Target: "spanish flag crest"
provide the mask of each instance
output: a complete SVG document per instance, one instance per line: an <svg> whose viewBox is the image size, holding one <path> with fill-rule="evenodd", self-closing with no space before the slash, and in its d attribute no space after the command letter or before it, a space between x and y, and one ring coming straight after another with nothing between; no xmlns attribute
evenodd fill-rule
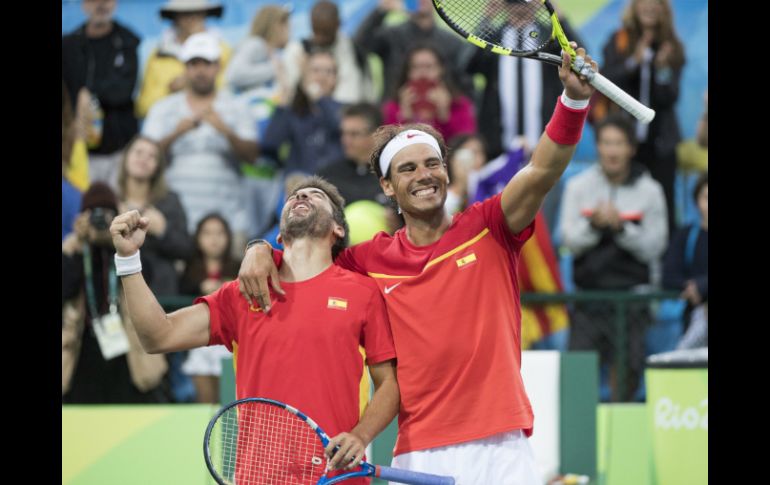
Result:
<svg viewBox="0 0 770 485"><path fill-rule="evenodd" d="M329 297L327 301L327 308L339 310L347 310L348 302L346 299L337 297Z"/></svg>

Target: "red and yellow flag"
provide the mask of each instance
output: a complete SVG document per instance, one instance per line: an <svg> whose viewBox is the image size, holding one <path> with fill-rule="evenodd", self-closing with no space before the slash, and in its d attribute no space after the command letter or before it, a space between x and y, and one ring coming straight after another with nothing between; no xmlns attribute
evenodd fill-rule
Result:
<svg viewBox="0 0 770 485"><path fill-rule="evenodd" d="M545 218L540 210L536 215L535 232L522 248L518 274L521 293L531 292L548 293L563 292L563 286L554 249L552 245ZM522 349L529 349L532 344L553 333L567 328L569 323L568 311L565 304L528 304L522 306Z"/></svg>

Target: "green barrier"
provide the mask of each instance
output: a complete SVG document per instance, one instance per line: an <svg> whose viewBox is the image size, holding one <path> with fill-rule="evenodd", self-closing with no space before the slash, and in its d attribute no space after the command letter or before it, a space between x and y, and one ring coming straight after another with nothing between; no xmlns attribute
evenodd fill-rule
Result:
<svg viewBox="0 0 770 485"><path fill-rule="evenodd" d="M597 437L596 413L599 392L598 357L597 352L562 352L560 362L560 468L562 473L571 473L596 477ZM537 415L535 421L535 430L537 430Z"/></svg>
<svg viewBox="0 0 770 485"><path fill-rule="evenodd" d="M681 485L703 485L708 483L708 368L690 369L651 368L646 370L648 407L647 418L651 431L652 477L652 485L676 484Z"/></svg>
<svg viewBox="0 0 770 485"><path fill-rule="evenodd" d="M642 404L600 404L597 409L598 428L598 459L597 463L598 481L591 482L600 485L650 485L649 452L649 434L646 419L646 406ZM672 485L678 485L678 482L668 482Z"/></svg>
<svg viewBox="0 0 770 485"><path fill-rule="evenodd" d="M206 427L215 410L215 405L62 405L62 485L137 485L171 484L204 485L213 484L204 462L202 444Z"/></svg>

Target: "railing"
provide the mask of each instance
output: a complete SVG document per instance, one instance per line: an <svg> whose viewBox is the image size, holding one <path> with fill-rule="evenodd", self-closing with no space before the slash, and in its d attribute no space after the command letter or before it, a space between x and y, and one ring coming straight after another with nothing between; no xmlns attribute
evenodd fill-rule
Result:
<svg viewBox="0 0 770 485"><path fill-rule="evenodd" d="M596 304L606 303L606 319L614 323L614 332L610 337L614 351L615 381L612 400L618 401L630 400L628 391L634 389L636 382L628 382L631 366L629 362L629 349L633 348L637 352L645 352L645 337L646 333L656 321L657 302L663 299L677 298L680 293L669 291L650 291L640 292L618 291L581 291L572 293L524 293L521 297L522 304L526 305L545 304L567 304L570 311L571 321L575 315L575 309L583 304L594 304L594 314L596 309ZM642 327L640 334L635 335L642 341L629 342L629 310L642 308L645 303L650 304L646 317L650 320L641 323ZM597 321L595 325L599 325L603 322Z"/></svg>

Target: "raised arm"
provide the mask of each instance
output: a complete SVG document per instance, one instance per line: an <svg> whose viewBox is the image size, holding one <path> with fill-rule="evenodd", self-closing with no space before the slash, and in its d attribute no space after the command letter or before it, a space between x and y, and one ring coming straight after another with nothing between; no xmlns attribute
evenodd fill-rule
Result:
<svg viewBox="0 0 770 485"><path fill-rule="evenodd" d="M143 349L148 353L162 353L189 349L208 345L209 340L210 324L209 310L207 304L199 304L184 308L167 315L142 277L139 259L139 249L144 242L149 221L146 217L141 217L138 211L134 210L120 215L114 219L110 228L117 255L116 262L127 304L127 309L135 328Z"/></svg>
<svg viewBox="0 0 770 485"><path fill-rule="evenodd" d="M554 114L535 148L530 162L511 179L502 192L501 203L510 230L514 233L518 233L528 226L534 218L549 190L556 184L574 153L576 144L579 140L588 108L588 102L594 90L584 77L571 70L569 54L563 53L562 58L562 65L559 70L559 76L565 89L564 95L570 100L586 106L581 109L573 109L564 105L562 100L558 100ZM585 48L577 48L577 55L583 59L597 71L597 64L585 52Z"/></svg>

